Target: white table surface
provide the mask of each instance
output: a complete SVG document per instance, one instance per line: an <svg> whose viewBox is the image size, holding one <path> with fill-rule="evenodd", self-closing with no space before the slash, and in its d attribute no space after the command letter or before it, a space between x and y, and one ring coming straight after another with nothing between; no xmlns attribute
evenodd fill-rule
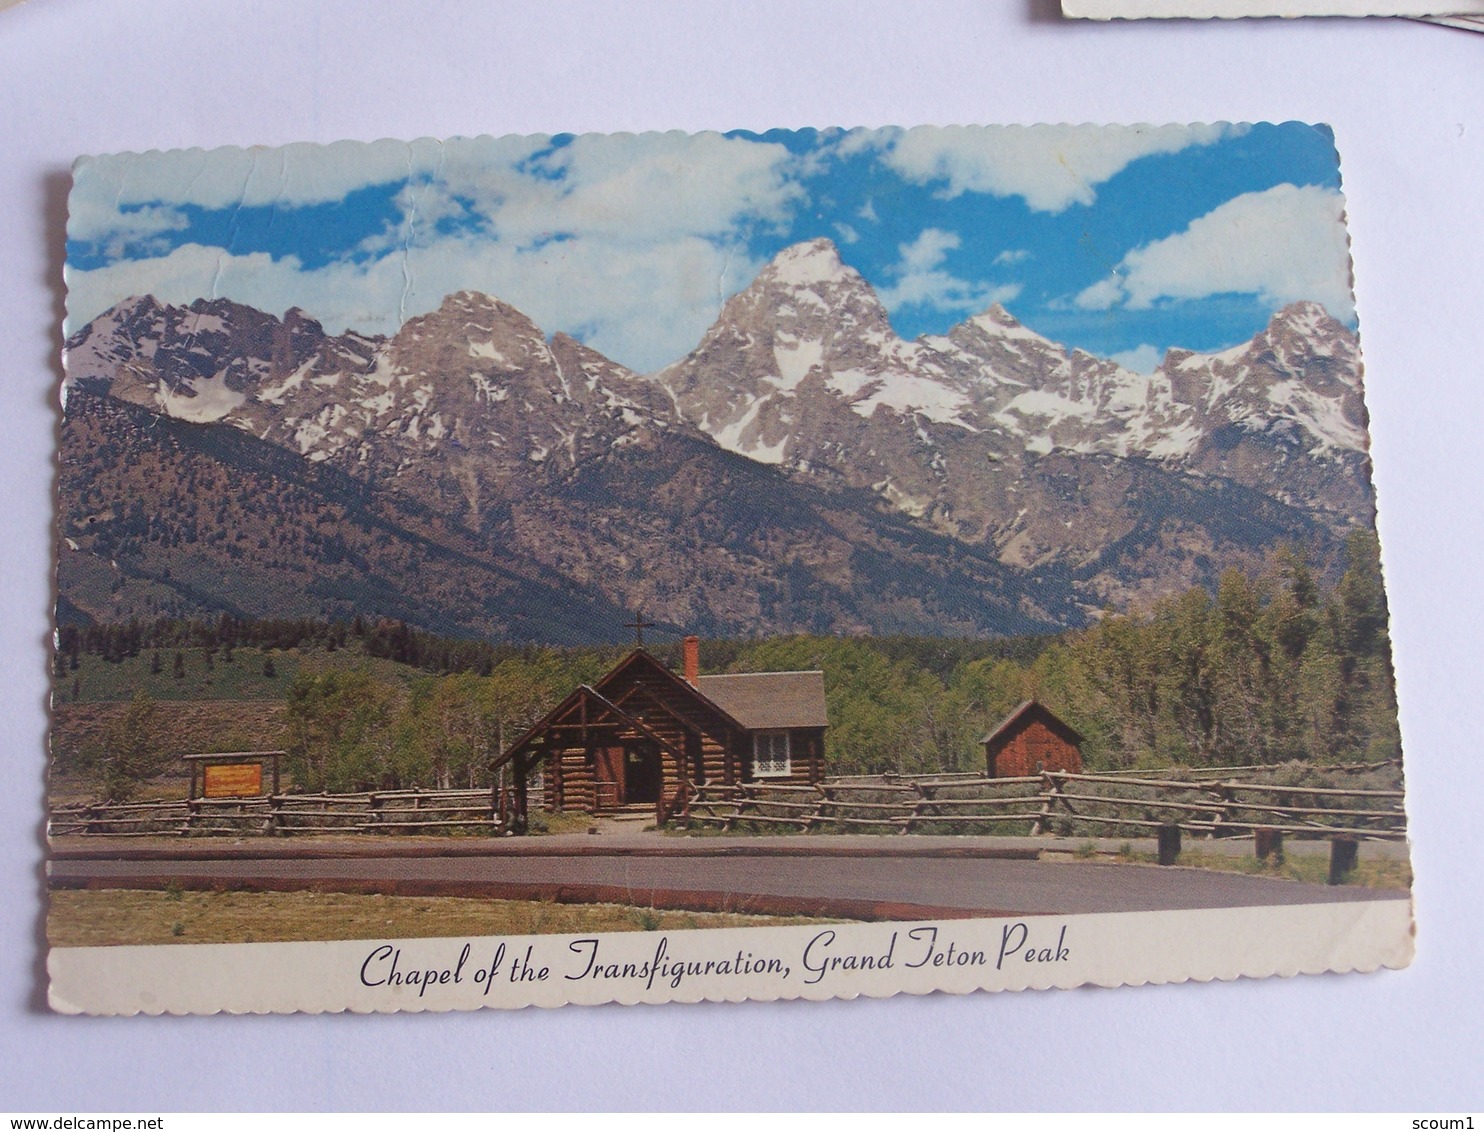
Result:
<svg viewBox="0 0 1484 1132"><path fill-rule="evenodd" d="M0 747L8 773L0 801L0 1109L111 1110L600 1107L774 1108L1354 1108L1439 1112L1480 1106L1480 838L1484 575L1484 333L1484 37L1400 20L1109 24L1061 22L1054 0L775 0L626 3L332 0L34 0L0 13L0 476L6 499L0 514ZM1208 985L801 1004L578 1009L445 1016L84 1020L51 1016L40 1007L38 926L61 239L68 165L78 153L200 145L483 133L984 122L1261 120L1329 121L1336 130L1349 206L1384 550L1393 614L1418 879L1419 957L1408 972Z"/></svg>

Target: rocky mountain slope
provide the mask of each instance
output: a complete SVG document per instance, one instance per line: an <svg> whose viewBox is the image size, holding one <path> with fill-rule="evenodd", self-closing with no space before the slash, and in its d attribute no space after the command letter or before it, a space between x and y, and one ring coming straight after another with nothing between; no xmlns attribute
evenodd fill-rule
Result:
<svg viewBox="0 0 1484 1132"><path fill-rule="evenodd" d="M663 625L711 635L835 631L973 635L1045 632L1079 615L1064 579L1029 579L984 553L962 547L858 498L795 482L678 429L613 448L539 490L507 501L499 520L476 532L409 493L375 485L230 427L183 423L87 390L73 391L61 435L59 618L74 621L204 615L349 618L357 614L401 619L440 633L569 644L629 640L624 624L638 607Z"/></svg>
<svg viewBox="0 0 1484 1132"><path fill-rule="evenodd" d="M1313 303L1286 308L1250 343L1214 356L1173 350L1152 376L1053 344L996 306L939 337L900 340L873 290L824 240L787 248L725 307L694 351L655 375L639 376L561 333L550 339L521 312L489 296L460 291L389 338L330 334L297 309L280 319L221 299L172 308L147 297L123 302L70 339L63 447L63 601L98 619L180 609L323 613L382 612L437 629L528 639L622 638L620 613L641 607L653 618L701 632L1019 632L1080 623L1102 607L1139 604L1260 561L1279 541L1301 541L1322 563L1348 527L1370 522L1370 483L1355 339ZM175 529L189 513L194 540Z"/></svg>
<svg viewBox="0 0 1484 1132"><path fill-rule="evenodd" d="M828 239L785 250L725 307L696 350L654 377L675 397L680 413L732 451L806 475L831 474L874 491L892 505L962 539L993 542L1010 560L1026 564L1025 534L1039 498L1026 495L1035 459L1054 452L1149 459L1169 469L1226 477L1343 524L1369 520L1370 492L1358 351L1352 335L1314 303L1286 307L1251 343L1213 356L1173 350L1153 375L1141 375L1081 351L1068 351L1023 326L998 305L939 336L905 342L892 333L885 310L864 278L843 264ZM1033 559L1059 549L1035 540Z"/></svg>

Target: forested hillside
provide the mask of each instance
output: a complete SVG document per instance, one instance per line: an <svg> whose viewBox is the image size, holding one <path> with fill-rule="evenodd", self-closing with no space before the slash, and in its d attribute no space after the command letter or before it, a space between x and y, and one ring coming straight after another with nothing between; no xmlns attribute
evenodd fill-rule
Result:
<svg viewBox="0 0 1484 1132"><path fill-rule="evenodd" d="M1137 615L1109 615L1089 629L1053 637L987 640L800 636L752 641L703 641L702 671L823 670L831 724L826 751L828 773L932 772L982 769L981 737L1023 699L1038 698L1085 735L1084 757L1089 768L1240 765L1298 760L1320 763L1380 760L1400 756L1386 610L1375 537L1362 531L1349 538L1347 568L1335 586L1323 587L1297 550L1280 550L1260 573L1225 572L1214 595L1197 587ZM294 780L303 789L482 785L488 760L580 683L597 680L625 650L505 646L445 640L391 622L245 621L221 620L68 628L57 658L59 712L66 713L69 683L99 667L143 673L167 689L203 667L244 666L286 704L285 739ZM143 692L117 714L140 773L169 762L170 737L150 734L149 694ZM78 769L98 764L121 735L99 736ZM677 642L650 646L663 660L679 665Z"/></svg>

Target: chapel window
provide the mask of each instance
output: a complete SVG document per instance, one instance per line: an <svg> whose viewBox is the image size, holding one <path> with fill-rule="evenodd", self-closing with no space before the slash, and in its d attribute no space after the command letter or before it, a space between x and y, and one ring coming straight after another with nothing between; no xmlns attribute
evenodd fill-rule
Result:
<svg viewBox="0 0 1484 1132"><path fill-rule="evenodd" d="M785 730L766 730L753 733L753 777L775 777L788 776L791 772L789 733Z"/></svg>

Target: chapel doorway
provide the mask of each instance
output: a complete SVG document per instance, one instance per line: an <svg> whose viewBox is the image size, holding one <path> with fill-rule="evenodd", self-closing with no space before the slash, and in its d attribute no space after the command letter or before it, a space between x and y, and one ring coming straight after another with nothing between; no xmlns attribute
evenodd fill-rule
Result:
<svg viewBox="0 0 1484 1132"><path fill-rule="evenodd" d="M651 741L643 741L624 745L624 804L651 804L659 801L661 787L661 763L659 746Z"/></svg>

